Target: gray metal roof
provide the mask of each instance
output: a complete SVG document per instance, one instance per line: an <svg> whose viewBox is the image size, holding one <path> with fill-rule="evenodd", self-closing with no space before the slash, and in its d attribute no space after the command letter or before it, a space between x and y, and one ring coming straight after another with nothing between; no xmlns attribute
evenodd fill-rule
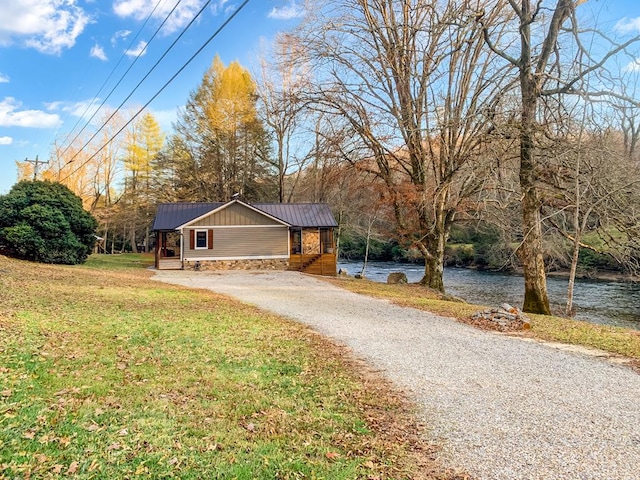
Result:
<svg viewBox="0 0 640 480"><path fill-rule="evenodd" d="M174 230L181 225L221 206L225 204L221 202L213 203L165 203L159 204L152 228L152 230L159 230L170 231Z"/></svg>
<svg viewBox="0 0 640 480"><path fill-rule="evenodd" d="M303 203L291 204L269 203L248 204L294 227L337 227L337 223L334 218L328 205L323 203ZM223 206L224 202L214 202L210 203L159 203L152 230L171 231L186 223Z"/></svg>

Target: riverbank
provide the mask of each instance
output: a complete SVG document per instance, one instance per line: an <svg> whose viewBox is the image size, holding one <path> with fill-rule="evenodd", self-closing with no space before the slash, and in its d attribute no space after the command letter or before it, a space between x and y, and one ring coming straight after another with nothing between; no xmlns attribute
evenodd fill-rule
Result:
<svg viewBox="0 0 640 480"><path fill-rule="evenodd" d="M598 324L632 328L640 331L640 283L621 282L601 280L578 279L575 284L574 293L574 303L577 313L575 318ZM498 306L504 302L521 307L524 296L524 279L520 275L471 269L446 267L444 273L445 291L449 294L474 304L492 306ZM389 273L396 271L404 271L410 283L417 283L424 274L422 265L390 262L369 262L365 274L366 279L385 284ZM550 275L547 279L547 288L552 311L557 315L562 316L565 309L568 281L566 277ZM348 270L351 275L361 271L362 264L340 262L339 267Z"/></svg>
<svg viewBox="0 0 640 480"><path fill-rule="evenodd" d="M576 275L576 279L584 280L607 281L626 283L640 284L640 276L637 276L616 272L598 271L596 272L582 273ZM547 272L547 277L556 277L565 279L569 279L570 273L568 270L560 270L556 271ZM521 275L519 271L518 275Z"/></svg>

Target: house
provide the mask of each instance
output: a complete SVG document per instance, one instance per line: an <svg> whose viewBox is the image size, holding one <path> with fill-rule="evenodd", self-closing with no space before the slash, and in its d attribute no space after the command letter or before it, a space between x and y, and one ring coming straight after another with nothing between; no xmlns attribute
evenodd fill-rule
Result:
<svg viewBox="0 0 640 480"><path fill-rule="evenodd" d="M312 203L298 204L264 203L251 204L235 199L225 203L164 203L159 205L152 229L156 234L155 265L156 269L283 269L296 270L319 275L336 275L336 262L334 229L338 226L327 204Z"/></svg>

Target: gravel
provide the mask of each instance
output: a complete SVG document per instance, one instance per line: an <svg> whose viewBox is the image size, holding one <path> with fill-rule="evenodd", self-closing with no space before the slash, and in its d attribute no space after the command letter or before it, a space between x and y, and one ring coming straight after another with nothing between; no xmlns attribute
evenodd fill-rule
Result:
<svg viewBox="0 0 640 480"><path fill-rule="evenodd" d="M342 343L409 393L421 407L424 422L429 426L429 439L444 446L440 460L445 467L464 469L479 479L494 480L538 479L640 480L640 376L628 368L577 349L567 349L476 329L453 320L345 291L313 277L293 272L213 272L161 271L156 273L155 280L220 292L311 326L315 330Z"/></svg>

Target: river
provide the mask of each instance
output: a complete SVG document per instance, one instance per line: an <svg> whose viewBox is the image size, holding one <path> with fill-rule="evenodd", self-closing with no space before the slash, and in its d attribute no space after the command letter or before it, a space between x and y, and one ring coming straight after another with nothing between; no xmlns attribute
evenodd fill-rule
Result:
<svg viewBox="0 0 640 480"><path fill-rule="evenodd" d="M577 310L576 319L585 320L593 323L624 327L640 330L640 284L610 281L580 279L575 282L574 301ZM524 282L522 276L460 268L445 268L444 275L445 288L447 293L463 299L471 303L495 307L505 302L521 308L524 296ZM396 271L404 272L410 282L416 282L421 279L424 267L420 265L389 262L368 262L364 277L377 282L386 282L389 273ZM548 277L547 286L551 307L554 312L562 312L565 307L568 279L558 277ZM361 272L363 262L348 262L340 261L337 267L345 269L352 275Z"/></svg>

